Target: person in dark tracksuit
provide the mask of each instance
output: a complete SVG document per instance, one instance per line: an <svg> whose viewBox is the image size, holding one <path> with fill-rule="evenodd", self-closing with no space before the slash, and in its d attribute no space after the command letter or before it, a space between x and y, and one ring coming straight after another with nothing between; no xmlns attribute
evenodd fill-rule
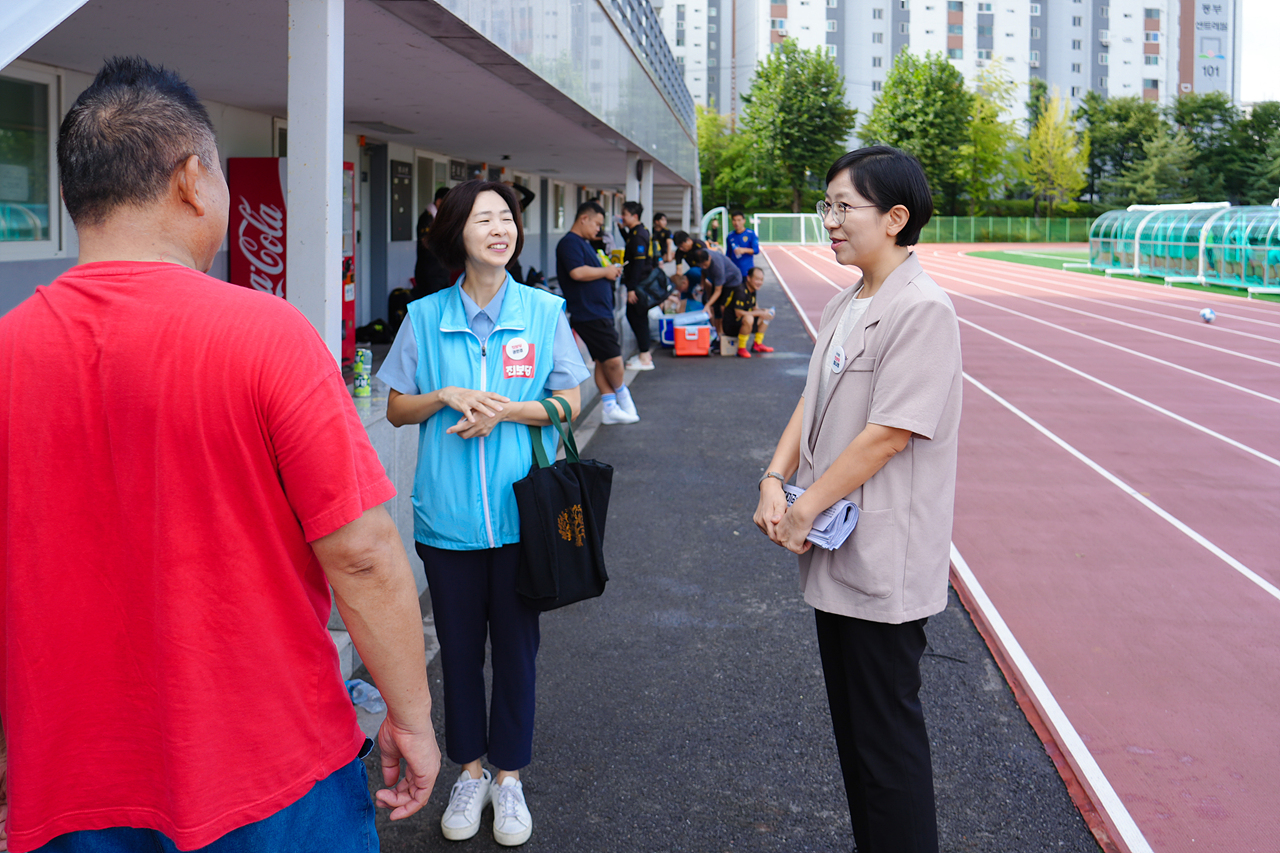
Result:
<svg viewBox="0 0 1280 853"><path fill-rule="evenodd" d="M426 571L442 661L447 756L462 767L441 822L445 838L458 841L476 835L486 805L493 803L493 839L504 847L522 844L530 838L532 822L518 774L531 761L535 696L535 661L539 643L539 613L516 595L516 573L520 558L519 519L512 484L527 475L534 456L529 426L543 426L538 438L554 456L557 434L539 400L552 396L562 397L576 414L580 405L579 384L591 375L581 358L566 318L564 299L541 289L518 286L504 267L520 252L523 236L517 195L504 184L475 180L456 185L443 200L430 234L430 248L447 267L465 269L453 286L414 302L378 375L390 386L386 416L393 425L419 424L418 465L413 487L414 537ZM485 675L486 639L491 648L492 699L486 708ZM484 755L497 770L496 778L481 765Z"/></svg>
<svg viewBox="0 0 1280 853"><path fill-rule="evenodd" d="M635 335L639 352L627 362L626 368L636 370L652 370L654 366L650 351L650 338L648 314L650 306L645 296L637 291L638 286L653 268L651 237L642 220L643 206L640 202L629 201L624 203L622 210L622 226L626 239L624 259L623 280L628 292L626 313L628 322Z"/></svg>

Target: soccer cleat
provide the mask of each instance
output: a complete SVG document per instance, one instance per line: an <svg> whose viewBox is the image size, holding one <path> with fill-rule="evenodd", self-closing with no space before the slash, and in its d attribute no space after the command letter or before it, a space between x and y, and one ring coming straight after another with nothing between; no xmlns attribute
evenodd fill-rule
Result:
<svg viewBox="0 0 1280 853"><path fill-rule="evenodd" d="M742 358L751 358L752 356L749 350L745 348L739 348L737 351L737 355Z"/></svg>
<svg viewBox="0 0 1280 853"><path fill-rule="evenodd" d="M775 349L762 343L754 343L752 347L752 352L763 353L773 353Z"/></svg>

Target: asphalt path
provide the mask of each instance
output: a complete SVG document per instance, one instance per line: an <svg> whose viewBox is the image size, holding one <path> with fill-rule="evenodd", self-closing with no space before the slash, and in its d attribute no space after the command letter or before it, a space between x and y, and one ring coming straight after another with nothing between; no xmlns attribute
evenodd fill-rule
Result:
<svg viewBox="0 0 1280 853"><path fill-rule="evenodd" d="M812 342L770 272L759 303L779 308L767 341L778 350L771 356L676 359L659 350L656 370L640 375L632 388L642 420L634 425L600 427L584 452L616 468L605 544L610 580L604 596L543 616L534 761L521 775L535 824L528 851L849 851L853 843L814 633L813 614L798 592L796 559L769 542L751 523L758 479L802 390ZM946 610L929 620L922 695L933 751L942 851L1095 853L1099 849L954 591ZM496 850L488 811L478 835L466 843L443 840L438 823L459 768L446 760L431 801L417 816L391 824L381 811L377 828L385 851ZM429 664L437 730L444 743L439 659ZM372 783L377 770L376 752L368 759Z"/></svg>

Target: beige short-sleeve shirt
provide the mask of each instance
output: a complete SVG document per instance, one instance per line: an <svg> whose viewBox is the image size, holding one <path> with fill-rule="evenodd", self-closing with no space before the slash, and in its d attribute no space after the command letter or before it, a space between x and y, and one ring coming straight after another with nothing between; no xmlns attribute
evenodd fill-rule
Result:
<svg viewBox="0 0 1280 853"><path fill-rule="evenodd" d="M820 610L878 622L901 623L939 613L946 605L962 384L959 328L954 308L947 294L923 271L914 252L883 283L860 322L846 335L840 372L829 377L825 403L819 410L818 389L822 371L834 369L825 357L837 324L857 286L838 294L824 309L806 384L798 484L802 489L814 484L869 422L912 431L908 445L862 486L845 497L860 506L861 514L855 531L837 552L814 548L800 558L801 587L807 603Z"/></svg>

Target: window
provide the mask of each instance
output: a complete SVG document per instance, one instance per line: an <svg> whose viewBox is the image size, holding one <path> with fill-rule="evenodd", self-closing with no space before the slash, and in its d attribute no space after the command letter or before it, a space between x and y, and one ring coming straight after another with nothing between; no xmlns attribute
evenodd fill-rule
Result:
<svg viewBox="0 0 1280 853"><path fill-rule="evenodd" d="M1071 48L1074 50L1082 50L1082 41L1078 39L1074 39L1071 43Z"/></svg>
<svg viewBox="0 0 1280 853"><path fill-rule="evenodd" d="M713 33L717 32L717 28L716 24L708 24L708 33Z"/></svg>
<svg viewBox="0 0 1280 853"><path fill-rule="evenodd" d="M1159 55L1144 55L1144 64L1148 66L1159 66Z"/></svg>
<svg viewBox="0 0 1280 853"><path fill-rule="evenodd" d="M882 89L882 81L877 80L872 82L872 92L880 92Z"/></svg>
<svg viewBox="0 0 1280 853"><path fill-rule="evenodd" d="M963 59L963 49L957 48L948 49L948 58L951 59L958 60Z"/></svg>
<svg viewBox="0 0 1280 853"><path fill-rule="evenodd" d="M1072 27L1078 27L1082 26L1083 21L1081 16L1073 16L1071 20Z"/></svg>
<svg viewBox="0 0 1280 853"><path fill-rule="evenodd" d="M772 30L786 30L786 18L774 18L770 21Z"/></svg>
<svg viewBox="0 0 1280 853"><path fill-rule="evenodd" d="M962 12L964 4L962 0L948 0L947 5L947 10L950 12Z"/></svg>
<svg viewBox="0 0 1280 853"><path fill-rule="evenodd" d="M1160 80L1152 78L1144 78L1143 85L1145 89L1158 89Z"/></svg>
<svg viewBox="0 0 1280 853"><path fill-rule="evenodd" d="M900 8L902 10L909 10L909 0L899 0Z"/></svg>
<svg viewBox="0 0 1280 853"><path fill-rule="evenodd" d="M1082 67L1081 63L1071 63L1071 69L1072 73L1082 73Z"/></svg>
<svg viewBox="0 0 1280 853"><path fill-rule="evenodd" d="M676 41L676 46L681 47L685 46L685 39L683 34L677 34ZM677 58L679 62L683 62L683 56Z"/></svg>
<svg viewBox="0 0 1280 853"><path fill-rule="evenodd" d="M714 41L712 41L708 43L708 49L711 50L716 50L717 48L717 43Z"/></svg>
<svg viewBox="0 0 1280 853"><path fill-rule="evenodd" d="M1109 63L1109 57L1108 53L1104 52L1100 52L1098 55L1098 64L1103 65Z"/></svg>
<svg viewBox="0 0 1280 853"><path fill-rule="evenodd" d="M884 10L881 8L876 8L872 10L872 18L876 20L881 20L884 16Z"/></svg>
<svg viewBox="0 0 1280 853"><path fill-rule="evenodd" d="M1037 40L1041 38L1041 28L1037 27L1030 27L1030 38L1033 40Z"/></svg>
<svg viewBox="0 0 1280 853"><path fill-rule="evenodd" d="M980 49L976 51L976 58L982 60L988 60L992 59L993 50L987 49Z"/></svg>
<svg viewBox="0 0 1280 853"><path fill-rule="evenodd" d="M837 54L837 46L833 44L829 44L825 46L826 48L826 55L829 57L835 57Z"/></svg>
<svg viewBox="0 0 1280 853"><path fill-rule="evenodd" d="M963 25L957 24L950 24L947 28L948 35L963 35L964 30Z"/></svg>
<svg viewBox="0 0 1280 853"><path fill-rule="evenodd" d="M833 19L826 21L826 30L829 32L833 32L837 31L837 21Z"/></svg>
<svg viewBox="0 0 1280 853"><path fill-rule="evenodd" d="M717 62L716 58L710 57L707 61L707 65L710 67L716 66Z"/></svg>
<svg viewBox="0 0 1280 853"><path fill-rule="evenodd" d="M826 4L828 8L838 8L838 0L826 0Z"/></svg>
<svg viewBox="0 0 1280 853"><path fill-rule="evenodd" d="M979 25L977 28L977 34L981 37L986 36L988 37L993 36L993 26L987 25Z"/></svg>
<svg viewBox="0 0 1280 853"><path fill-rule="evenodd" d="M1072 98L1078 98L1082 96L1083 91L1083 87L1079 86L1072 86L1070 89L1070 94Z"/></svg>
<svg viewBox="0 0 1280 853"><path fill-rule="evenodd" d="M685 56L679 55L675 57L677 65L685 65Z"/></svg>
<svg viewBox="0 0 1280 853"><path fill-rule="evenodd" d="M881 32L872 33L872 44L882 44L884 41L884 34Z"/></svg>
<svg viewBox="0 0 1280 853"><path fill-rule="evenodd" d="M1159 20L1161 16L1161 10L1157 8L1148 8L1144 10L1144 18L1149 19L1154 19Z"/></svg>
<svg viewBox="0 0 1280 853"><path fill-rule="evenodd" d="M708 10L708 17L714 17L718 15L718 9L715 7L709 7Z"/></svg>
<svg viewBox="0 0 1280 853"><path fill-rule="evenodd" d="M1036 50L1031 50L1029 53L1029 59L1033 67L1038 67L1040 60L1040 51Z"/></svg>
<svg viewBox="0 0 1280 853"><path fill-rule="evenodd" d="M1099 6L1098 9L1099 17L1105 19L1109 17L1109 6Z"/></svg>
<svg viewBox="0 0 1280 853"><path fill-rule="evenodd" d="M993 4L989 2L979 2L977 5L978 12L983 13L991 13L993 10Z"/></svg>
<svg viewBox="0 0 1280 853"><path fill-rule="evenodd" d="M677 4L676 8L677 14L685 14L685 4Z"/></svg>
<svg viewBox="0 0 1280 853"><path fill-rule="evenodd" d="M1098 78L1098 89L1107 89L1108 85L1109 77L1103 76Z"/></svg>
<svg viewBox="0 0 1280 853"><path fill-rule="evenodd" d="M677 31L684 30L685 28L685 20L677 20L676 25Z"/></svg>
<svg viewBox="0 0 1280 853"><path fill-rule="evenodd" d="M1031 3L1029 13L1032 16L1038 16L1042 14L1041 5L1040 3Z"/></svg>
<svg viewBox="0 0 1280 853"><path fill-rule="evenodd" d="M1108 30L1098 30L1098 37L1099 41L1105 45L1109 43L1110 39Z"/></svg>
<svg viewBox="0 0 1280 853"><path fill-rule="evenodd" d="M883 66L883 62L882 57L877 56L871 58L871 64L873 68L879 68Z"/></svg>
<svg viewBox="0 0 1280 853"><path fill-rule="evenodd" d="M909 24L906 22L899 22L899 34L909 34Z"/></svg>
<svg viewBox="0 0 1280 853"><path fill-rule="evenodd" d="M54 156L55 125L51 123L55 114L56 76L11 65L0 78L0 258L9 259L50 257L60 249L60 213Z"/></svg>
<svg viewBox="0 0 1280 853"><path fill-rule="evenodd" d="M1144 35L1144 40L1147 42L1158 43L1160 34L1157 32L1146 32Z"/></svg>

